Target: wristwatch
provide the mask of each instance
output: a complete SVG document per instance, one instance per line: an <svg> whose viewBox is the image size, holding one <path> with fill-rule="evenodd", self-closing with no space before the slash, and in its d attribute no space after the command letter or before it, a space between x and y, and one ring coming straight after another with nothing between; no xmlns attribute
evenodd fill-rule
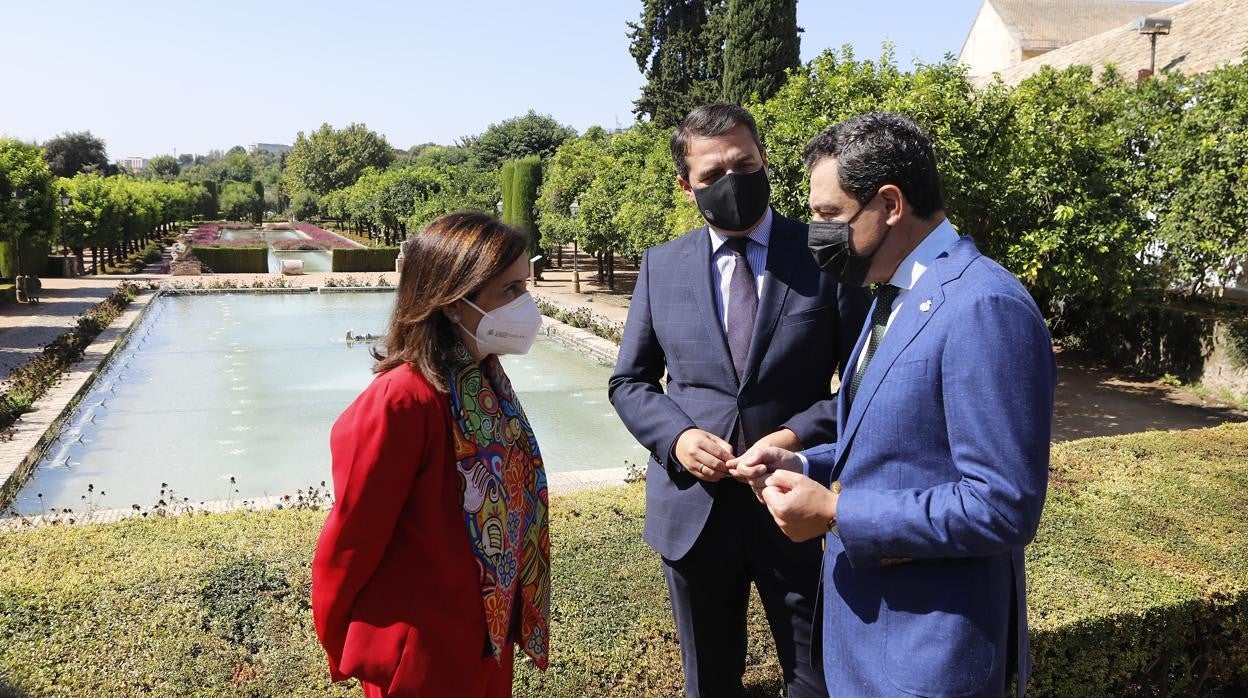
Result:
<svg viewBox="0 0 1248 698"><path fill-rule="evenodd" d="M839 529L837 525L837 520L834 515L828 522L828 532L840 539ZM830 488L833 493L839 496L843 489L843 487L839 481L835 481L831 484Z"/></svg>

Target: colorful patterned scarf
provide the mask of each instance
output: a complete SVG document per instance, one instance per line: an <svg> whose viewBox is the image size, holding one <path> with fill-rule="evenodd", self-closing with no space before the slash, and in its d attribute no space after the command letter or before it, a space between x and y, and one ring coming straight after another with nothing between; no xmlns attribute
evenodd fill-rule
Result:
<svg viewBox="0 0 1248 698"><path fill-rule="evenodd" d="M479 570L488 636L488 647L497 658L503 646L514 639L539 668L545 670L548 660L548 629L550 601L550 571L547 481L535 436L497 357L490 355L478 365L462 344L456 344L450 374L450 400L455 422L455 456L460 479L466 525ZM513 628L513 619L519 619L519 628Z"/></svg>

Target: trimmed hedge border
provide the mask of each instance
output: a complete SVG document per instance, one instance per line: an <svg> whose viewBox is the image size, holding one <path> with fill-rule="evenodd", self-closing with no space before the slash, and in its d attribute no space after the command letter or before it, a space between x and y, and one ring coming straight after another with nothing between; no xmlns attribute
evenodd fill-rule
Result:
<svg viewBox="0 0 1248 698"><path fill-rule="evenodd" d="M364 248L348 249L340 248L332 250L332 272L395 272L395 262L399 253L399 247L375 247L373 248Z"/></svg>
<svg viewBox="0 0 1248 698"><path fill-rule="evenodd" d="M43 275L47 257L51 253L52 247L50 242L41 238L29 237L23 239L21 244L22 274ZM7 241L0 241L0 276L12 279L17 265L17 255L14 243Z"/></svg>
<svg viewBox="0 0 1248 698"><path fill-rule="evenodd" d="M269 251L268 246L231 247L207 247L193 246L192 251L194 256L211 269L213 273L268 273L269 269L268 263Z"/></svg>
<svg viewBox="0 0 1248 698"><path fill-rule="evenodd" d="M46 527L0 535L0 694L132 695L288 695L292 685L303 695L355 695L359 688L328 685L325 661L312 631L308 602L310 557L325 513L290 510L138 519L98 526ZM1031 694L1038 696L1163 695L1237 695L1248 686L1248 486L1248 423L1187 432L1156 432L1054 445L1050 501L1036 543L1028 549L1034 670ZM545 675L519 661L516 696L674 696L682 691L678 648L658 559L639 537L644 516L644 486L640 483L555 497L552 501L553 592L552 667ZM783 685L762 610L755 600L750 607L747 696L777 695Z"/></svg>

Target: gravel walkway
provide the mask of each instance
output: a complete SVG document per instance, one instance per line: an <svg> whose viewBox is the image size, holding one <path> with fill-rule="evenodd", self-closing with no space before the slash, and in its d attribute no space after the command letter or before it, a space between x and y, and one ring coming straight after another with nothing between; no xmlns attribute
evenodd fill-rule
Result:
<svg viewBox="0 0 1248 698"><path fill-rule="evenodd" d="M0 305L0 390L7 386L7 378L13 369L24 364L47 344L76 325L78 316L108 297L119 283L120 279L91 277L87 278L55 278L41 279L43 287L38 303L22 304L11 302Z"/></svg>

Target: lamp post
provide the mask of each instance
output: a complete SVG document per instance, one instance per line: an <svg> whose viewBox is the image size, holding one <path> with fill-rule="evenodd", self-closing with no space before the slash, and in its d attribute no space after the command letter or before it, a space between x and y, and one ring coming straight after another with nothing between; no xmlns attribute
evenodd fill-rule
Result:
<svg viewBox="0 0 1248 698"><path fill-rule="evenodd" d="M574 232L573 241L573 287L574 293L581 293L579 270L579 262L577 238ZM578 201L574 200L569 207L569 211L573 220L578 217L580 206Z"/></svg>
<svg viewBox="0 0 1248 698"><path fill-rule="evenodd" d="M1132 28L1136 30L1138 34L1150 36L1150 65L1147 76L1141 74L1140 78L1152 76L1155 72L1157 36L1167 35L1171 32L1172 19L1161 17L1141 17L1132 24Z"/></svg>

